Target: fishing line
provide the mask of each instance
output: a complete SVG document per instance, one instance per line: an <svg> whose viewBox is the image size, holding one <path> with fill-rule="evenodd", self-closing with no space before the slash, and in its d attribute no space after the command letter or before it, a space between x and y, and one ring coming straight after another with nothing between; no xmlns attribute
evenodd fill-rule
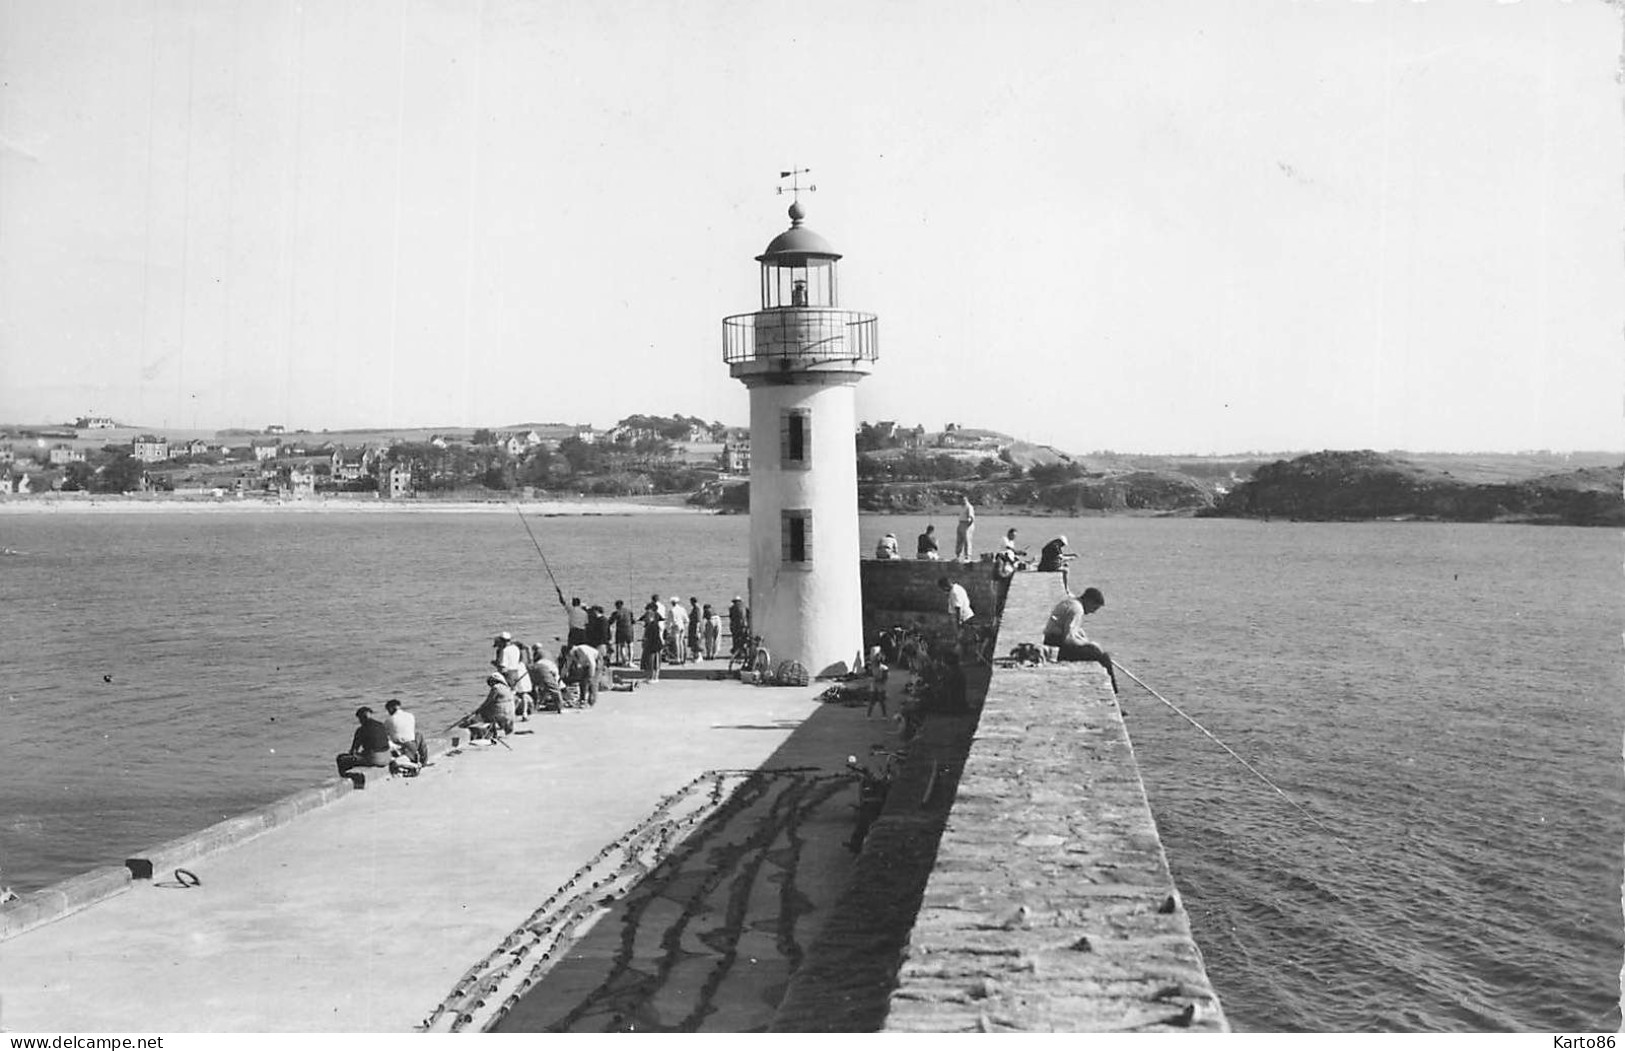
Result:
<svg viewBox="0 0 1625 1051"><path fill-rule="evenodd" d="M1289 796L1276 784L1198 722L1160 694L1114 658L1112 662L1116 669L1127 675L1136 683L1200 731L1227 752L1256 777L1272 789L1305 817L1328 834L1335 841L1363 862L1358 852L1341 838L1335 832Z"/></svg>
<svg viewBox="0 0 1625 1051"><path fill-rule="evenodd" d="M540 546L517 501L515 501L513 506L542 561L547 572L554 585L561 606L566 605L562 591Z"/></svg>

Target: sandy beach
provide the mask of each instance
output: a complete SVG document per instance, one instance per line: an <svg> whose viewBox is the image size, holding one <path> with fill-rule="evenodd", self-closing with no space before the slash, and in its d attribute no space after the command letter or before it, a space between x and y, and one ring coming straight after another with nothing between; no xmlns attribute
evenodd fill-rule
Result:
<svg viewBox="0 0 1625 1051"><path fill-rule="evenodd" d="M127 496L55 493L0 497L0 514L80 514L131 513L145 514L269 512L302 514L339 513L413 514L418 513L466 513L511 514L517 506L523 513L542 517L668 514L706 514L715 512L678 503L633 502L610 498L563 500L395 500L367 497L321 497L282 500L230 496Z"/></svg>

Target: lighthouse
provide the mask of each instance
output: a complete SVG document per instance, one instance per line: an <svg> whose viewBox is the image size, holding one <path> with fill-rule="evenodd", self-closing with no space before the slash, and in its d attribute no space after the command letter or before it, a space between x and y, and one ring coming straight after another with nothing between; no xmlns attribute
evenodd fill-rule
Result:
<svg viewBox="0 0 1625 1051"><path fill-rule="evenodd" d="M776 662L796 659L815 676L849 670L863 653L859 539L856 491L855 388L877 361L876 315L840 308L837 264L842 255L806 225L798 191L789 209L790 227L772 239L759 257L761 310L724 318L724 358L732 376L745 384L750 396L750 551L752 632L762 638Z"/></svg>

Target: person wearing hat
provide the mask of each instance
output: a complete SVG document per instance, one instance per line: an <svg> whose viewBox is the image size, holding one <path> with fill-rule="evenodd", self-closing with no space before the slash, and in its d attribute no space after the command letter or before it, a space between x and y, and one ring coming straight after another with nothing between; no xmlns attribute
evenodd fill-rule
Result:
<svg viewBox="0 0 1625 1051"><path fill-rule="evenodd" d="M641 620L643 627L643 634L641 668L647 675L647 682L659 682L660 667L663 655L664 641L663 627L664 619L659 601L651 600L645 607Z"/></svg>
<svg viewBox="0 0 1625 1051"><path fill-rule="evenodd" d="M498 653L492 663L502 675L507 685L515 693L516 703L520 705L519 715L529 717L524 704L530 693L531 687L524 669L523 649L506 630L496 636L492 642Z"/></svg>
<svg viewBox="0 0 1625 1051"><path fill-rule="evenodd" d="M359 725L354 733L349 751L336 757L338 773L342 778L349 770L358 767L388 767L391 760L391 750L388 730L384 724L373 718L373 710L364 706L357 709L354 714Z"/></svg>
<svg viewBox="0 0 1625 1051"><path fill-rule="evenodd" d="M1068 563L1078 556L1065 550L1068 544L1067 538L1063 534L1045 544L1041 550L1037 572L1060 572L1063 576L1063 589L1068 589Z"/></svg>
<svg viewBox="0 0 1625 1051"><path fill-rule="evenodd" d="M886 533L878 543L875 554L876 560L893 560L898 558L898 542L894 533Z"/></svg>
<svg viewBox="0 0 1625 1051"><path fill-rule="evenodd" d="M464 727L476 722L482 722L492 727L492 740L498 730L506 734L512 734L515 724L516 698L514 692L507 684L505 677L498 671L487 676L488 695L477 710L460 722Z"/></svg>

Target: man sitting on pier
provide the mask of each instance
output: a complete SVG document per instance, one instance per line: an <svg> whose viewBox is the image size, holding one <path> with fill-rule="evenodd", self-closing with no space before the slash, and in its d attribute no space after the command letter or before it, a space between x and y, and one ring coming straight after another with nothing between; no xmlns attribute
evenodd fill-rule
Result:
<svg viewBox="0 0 1625 1051"><path fill-rule="evenodd" d="M494 741L497 733L510 734L514 731L517 699L501 673L493 673L487 677L488 695L477 710L459 722L461 726L468 727L484 723L489 729L490 738Z"/></svg>
<svg viewBox="0 0 1625 1051"><path fill-rule="evenodd" d="M427 745L423 735L416 730L415 716L403 708L400 701L393 698L386 702L386 719L384 723L389 734L390 743L402 756L418 767L429 766Z"/></svg>
<svg viewBox="0 0 1625 1051"><path fill-rule="evenodd" d="M391 760L391 750L388 730L384 724L372 718L373 710L364 706L356 710L355 715L359 725L354 734L349 751L336 757L338 774L342 777L355 767L388 767Z"/></svg>
<svg viewBox="0 0 1625 1051"><path fill-rule="evenodd" d="M1104 595L1098 588L1088 587L1076 597L1069 595L1054 607L1044 628L1043 643L1048 650L1054 650L1053 659L1064 662L1092 662L1102 664L1108 672L1114 694L1119 693L1114 667L1109 653L1090 642L1083 628L1083 618L1104 606Z"/></svg>

